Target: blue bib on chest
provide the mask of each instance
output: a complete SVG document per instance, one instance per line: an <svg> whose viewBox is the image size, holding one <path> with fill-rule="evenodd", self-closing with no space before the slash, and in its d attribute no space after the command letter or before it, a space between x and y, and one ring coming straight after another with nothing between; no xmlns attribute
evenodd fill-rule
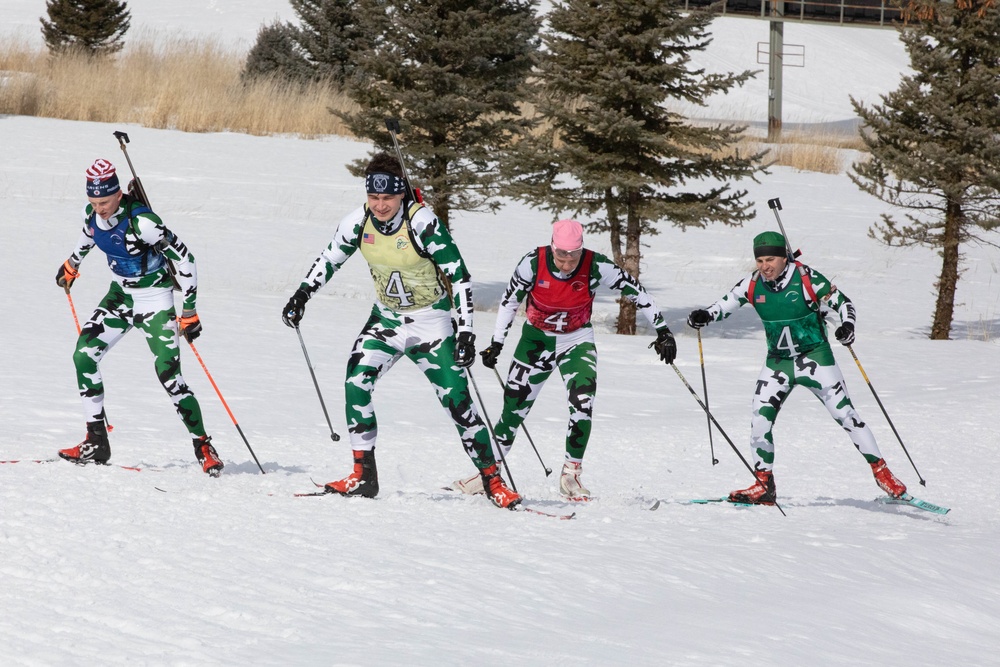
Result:
<svg viewBox="0 0 1000 667"><path fill-rule="evenodd" d="M91 215L89 222L95 243L106 255L109 267L118 276L134 278L147 275L161 268L164 264L163 256L152 247L148 246L138 255L129 254L126 244L126 236L133 216L152 211L147 207L139 206L130 210L126 209L126 215L120 219L116 226L109 230L101 230L96 223L96 215Z"/></svg>

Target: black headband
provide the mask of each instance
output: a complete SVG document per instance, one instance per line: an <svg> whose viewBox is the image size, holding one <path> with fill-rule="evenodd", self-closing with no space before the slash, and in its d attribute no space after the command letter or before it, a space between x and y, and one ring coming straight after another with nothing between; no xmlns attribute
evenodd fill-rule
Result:
<svg viewBox="0 0 1000 667"><path fill-rule="evenodd" d="M754 257L757 258L764 256L787 257L788 253L787 249L782 246L760 246L755 248L754 249Z"/></svg>
<svg viewBox="0 0 1000 667"><path fill-rule="evenodd" d="M397 195L406 193L406 183L404 179L389 173L383 172L378 172L366 175L366 190L368 194L384 194Z"/></svg>

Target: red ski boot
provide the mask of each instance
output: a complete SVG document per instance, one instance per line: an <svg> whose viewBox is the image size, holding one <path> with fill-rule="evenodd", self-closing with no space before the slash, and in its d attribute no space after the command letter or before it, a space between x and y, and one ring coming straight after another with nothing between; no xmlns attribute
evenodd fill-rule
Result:
<svg viewBox="0 0 1000 667"><path fill-rule="evenodd" d="M513 510L523 500L519 494L507 487L500 474L496 464L493 464L487 468L480 471L483 482L483 486L492 503L498 507Z"/></svg>
<svg viewBox="0 0 1000 667"><path fill-rule="evenodd" d="M354 466L352 473L343 479L326 484L324 488L329 493L336 493L347 496L359 496L369 498L373 498L378 494L379 488L374 450L353 450Z"/></svg>
<svg viewBox="0 0 1000 667"><path fill-rule="evenodd" d="M896 478L886 465L884 459L880 459L871 465L873 474L878 485L881 489L894 498L898 498L906 492L906 486Z"/></svg>
<svg viewBox="0 0 1000 667"><path fill-rule="evenodd" d="M100 464L107 464L111 456L111 452L106 427L103 421L87 422L87 434L85 440L73 447L61 450L58 453L61 458L79 464L95 463Z"/></svg>
<svg viewBox="0 0 1000 667"><path fill-rule="evenodd" d="M213 477L218 477L223 469L224 465L218 456L217 452L211 444L211 439L208 435L193 439L193 444L196 456L203 469L203 471Z"/></svg>
<svg viewBox="0 0 1000 667"><path fill-rule="evenodd" d="M739 503L773 505L776 501L776 489L772 472L764 470L758 470L754 473L758 481L748 488L731 492L728 498L729 502Z"/></svg>

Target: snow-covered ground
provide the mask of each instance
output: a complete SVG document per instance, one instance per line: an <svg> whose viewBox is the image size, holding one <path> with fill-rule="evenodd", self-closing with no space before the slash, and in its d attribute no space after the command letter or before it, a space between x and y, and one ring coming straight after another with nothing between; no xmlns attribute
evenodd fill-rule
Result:
<svg viewBox="0 0 1000 667"><path fill-rule="evenodd" d="M128 131L129 151L157 210L197 255L200 278L199 310L206 332L195 344L267 473L262 476L195 358L184 345L184 374L198 395L227 471L211 480L195 467L188 437L155 379L144 342L129 334L104 362L114 463L147 469L79 468L65 463L0 465L0 664L343 665L1000 665L1000 588L994 566L1000 538L996 385L1000 379L998 260L993 249L969 248L957 302L954 341L927 340L939 260L933 251L886 249L865 236L885 207L857 190L844 175L820 175L777 168L749 187L759 215L742 229L670 230L648 240L642 277L678 335L680 371L700 391L697 339L683 324L686 313L719 297L751 266L750 239L776 223L763 202L779 196L792 244L854 299L860 313L856 351L925 481L923 488L848 352L836 349L856 404L872 425L890 465L917 495L953 509L946 517L880 505L868 468L816 399L796 391L778 421L776 476L784 517L776 509L686 505L683 499L719 496L750 481L749 473L717 432L712 466L704 414L675 374L647 348L652 336L620 337L609 332L617 306L603 293L596 307L601 386L584 478L598 499L569 509L523 437L510 458L517 487L537 508L578 514L567 522L495 509L484 499L449 495L439 487L473 470L424 378L403 361L378 384L380 495L376 500L291 497L350 469L340 386L347 353L370 308L372 291L365 264L357 257L308 306L302 331L341 442L332 443L297 340L278 313L343 214L360 203L363 188L343 167L369 147L337 137L319 141L176 132L22 117L0 117L0 236L6 390L0 403L0 459L48 459L84 435L71 358L75 333L67 299L52 279L79 234L84 168L100 155L128 170L111 132ZM454 232L475 279L480 341L492 331L496 300L522 252L547 240L548 216L511 202L497 215L457 215ZM759 322L748 309L702 333L712 410L741 451L747 455L748 403L765 350ZM558 378L553 378L526 423L546 465L559 471L566 414ZM208 30L209 6L225 12L236 3L144 1L129 6L180 30ZM110 280L100 256L89 257L71 295L81 319L93 309ZM842 30L830 35L844 55L892 52L888 31ZM231 19L248 34L275 13L289 14L280 0L256 1ZM490 416L497 417L500 393L493 374L478 365L473 370ZM45 3L5 0L4 11L26 25ZM857 90L853 77L828 74L823 87L839 98ZM718 22L735 33L757 28L752 20ZM607 252L607 240L590 236L588 246Z"/></svg>

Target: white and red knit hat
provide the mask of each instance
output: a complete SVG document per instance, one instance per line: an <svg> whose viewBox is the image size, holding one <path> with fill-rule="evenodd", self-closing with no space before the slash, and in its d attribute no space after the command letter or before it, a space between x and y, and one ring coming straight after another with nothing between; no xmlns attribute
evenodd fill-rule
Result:
<svg viewBox="0 0 1000 667"><path fill-rule="evenodd" d="M87 182L86 187L88 197L97 198L105 197L116 193L120 191L120 185L114 165L110 161L103 159L98 159L86 170Z"/></svg>

